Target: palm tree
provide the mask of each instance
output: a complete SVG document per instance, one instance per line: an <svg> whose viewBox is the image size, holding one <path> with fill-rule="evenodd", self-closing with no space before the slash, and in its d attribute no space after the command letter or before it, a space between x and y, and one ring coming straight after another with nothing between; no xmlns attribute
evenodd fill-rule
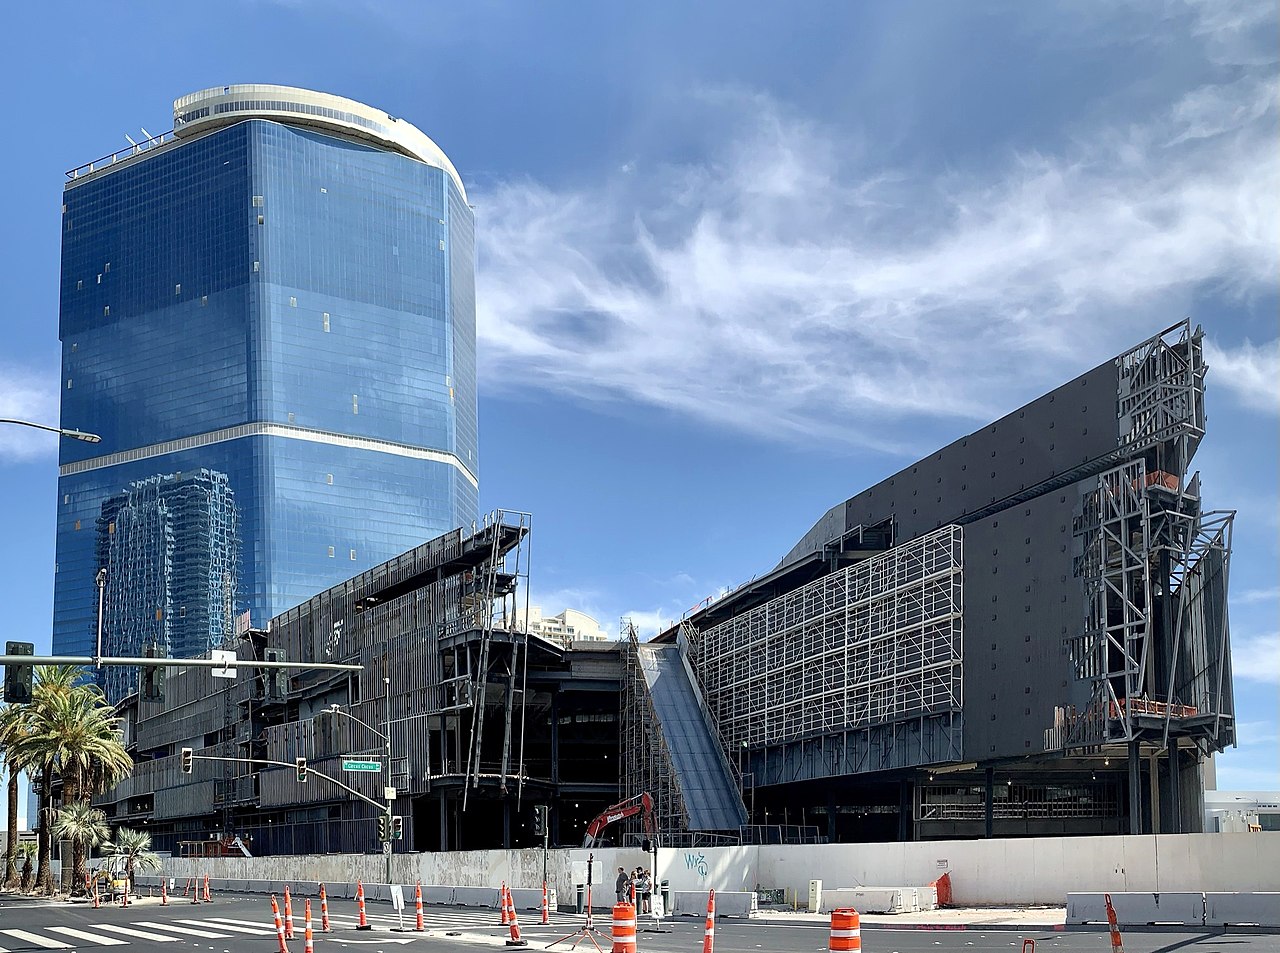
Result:
<svg viewBox="0 0 1280 953"><path fill-rule="evenodd" d="M125 867L128 889L132 892L135 869L148 870L160 870L163 865L162 859L151 850L151 835L147 832L123 827L116 831L110 851L114 854L125 858Z"/></svg>
<svg viewBox="0 0 1280 953"><path fill-rule="evenodd" d="M38 844L30 841L20 842L19 852L24 861L22 868L20 882L20 888L24 893L30 890L33 881L32 858L38 853Z"/></svg>
<svg viewBox="0 0 1280 953"><path fill-rule="evenodd" d="M53 833L60 839L71 840L73 847L74 864L71 875L74 893L82 890L87 876L86 854L88 849L106 843L110 833L105 813L84 801L62 806L53 825Z"/></svg>
<svg viewBox="0 0 1280 953"><path fill-rule="evenodd" d="M26 735L18 740L15 748L20 764L30 770L39 769L41 777L41 819L36 884L38 892L53 893L50 859L51 848L50 795L55 771L63 779L63 803L69 806L88 800L96 788L115 783L130 772L133 763L120 740L118 719L113 716L97 686L74 684L82 670L73 666L41 666L36 668L36 684L27 710ZM83 879L85 842L73 843L73 868ZM79 883L64 875L64 883L77 888ZM84 783L93 777L98 784Z"/></svg>
<svg viewBox="0 0 1280 953"><path fill-rule="evenodd" d="M48 698L72 692L83 671L76 666L62 665L58 666L38 666L35 670L35 682L31 702L23 706L24 734L14 749L17 763L30 773L38 767L40 771L37 818L35 824L37 831L37 857L35 885L45 892L52 893L50 818L54 766L52 762L44 763L37 751L32 750L29 727L31 713ZM24 867L23 890L30 886Z"/></svg>
<svg viewBox="0 0 1280 953"><path fill-rule="evenodd" d="M17 863L19 852L18 809L20 765L13 750L25 732L25 706L7 704L0 712L0 749L3 753L3 761L8 772L7 787L7 835L5 872L2 886L6 889L16 889L20 883Z"/></svg>

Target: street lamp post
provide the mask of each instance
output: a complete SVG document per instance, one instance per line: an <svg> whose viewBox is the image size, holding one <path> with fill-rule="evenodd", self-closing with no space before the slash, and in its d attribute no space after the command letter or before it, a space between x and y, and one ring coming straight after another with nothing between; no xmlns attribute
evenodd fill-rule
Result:
<svg viewBox="0 0 1280 953"><path fill-rule="evenodd" d="M381 731L341 708L337 703L332 703L328 709L322 709L320 713L340 714L356 722L374 734L384 739L385 744L386 762L384 773L384 794L386 821L388 834L391 828L392 809L391 792L391 731L389 676L382 678L386 687L385 723L386 731ZM386 858L386 878L389 885L391 877L391 861L390 840L384 843L384 854Z"/></svg>
<svg viewBox="0 0 1280 953"><path fill-rule="evenodd" d="M98 443L102 440L99 435L70 428L61 428L13 418L0 418L0 424L9 424L29 427L58 434L62 436L90 443Z"/></svg>

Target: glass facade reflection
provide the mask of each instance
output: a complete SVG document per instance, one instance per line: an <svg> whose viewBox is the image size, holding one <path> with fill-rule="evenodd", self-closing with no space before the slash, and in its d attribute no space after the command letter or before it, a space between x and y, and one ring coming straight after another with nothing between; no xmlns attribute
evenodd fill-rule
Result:
<svg viewBox="0 0 1280 953"><path fill-rule="evenodd" d="M109 627L166 635L170 648L214 644L210 630L247 610L255 626L342 580L454 527L475 522L478 508L473 217L452 167L283 117L237 118L218 128L193 132L68 183L64 199L61 307L62 423L102 435L98 445L67 441L61 446L54 632L56 654L88 654L97 634L96 574L106 558L131 568L108 575ZM163 583L165 552L229 544L230 535L208 532L208 521L160 517L171 487L186 486L200 473L224 483L236 515L234 556L201 554L193 565L236 566L236 582L208 588L203 605ZM131 550L106 529L121 506L138 518ZM127 596L113 589L132 575L150 581ZM131 494L148 503L131 510Z"/></svg>

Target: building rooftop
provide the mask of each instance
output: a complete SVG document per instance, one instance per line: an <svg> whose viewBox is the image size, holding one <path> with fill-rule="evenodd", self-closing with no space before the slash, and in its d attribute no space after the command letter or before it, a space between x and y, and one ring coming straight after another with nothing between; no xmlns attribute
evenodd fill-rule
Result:
<svg viewBox="0 0 1280 953"><path fill-rule="evenodd" d="M68 171L69 184L160 148L254 117L310 128L379 146L447 172L466 202L465 187L455 167L438 145L411 123L354 100L331 94L288 86L257 84L241 84L209 88L188 94L173 101L174 130L132 144L128 147Z"/></svg>

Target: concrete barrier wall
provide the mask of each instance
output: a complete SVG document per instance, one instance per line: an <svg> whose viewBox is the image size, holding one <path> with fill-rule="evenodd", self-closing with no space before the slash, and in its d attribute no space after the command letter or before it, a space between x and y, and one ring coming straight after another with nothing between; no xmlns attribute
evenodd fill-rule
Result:
<svg viewBox="0 0 1280 953"><path fill-rule="evenodd" d="M543 852L535 849L396 854L391 857L392 881L411 887L417 881L424 885L424 901L443 896L441 888L449 888L452 901L434 901L496 907L497 887L504 882L510 887L537 890L537 902L528 909L540 907L543 872ZM266 857L165 858L164 874L182 883L187 877L209 875L213 881L264 881L275 885L269 888L279 893L286 882L297 888L324 882L328 893L335 897L353 897L356 880L364 881L368 900L386 897L386 859L381 855L283 855ZM638 849L601 849L592 850L562 849L547 852L547 880L562 904L573 905L576 901L576 884L586 884L588 858L592 858L593 907L608 907L614 903L614 881L620 865L627 870L650 865L650 858ZM517 903L524 909L524 899L534 895L516 892Z"/></svg>
<svg viewBox="0 0 1280 953"><path fill-rule="evenodd" d="M739 847L660 850L656 880L669 879L672 891L734 892L788 888L804 901L812 878L832 890L874 887L922 887L950 871L955 905L982 905L1029 903L1064 904L1068 892L1280 892L1280 832L1008 839L893 843ZM379 855L329 855L165 860L166 875L179 878L207 873L216 880L265 880L294 883L324 881L335 896L340 884L385 882L385 859ZM408 886L420 880L424 887L497 887L502 881L515 888L541 887L543 858L540 850L393 854L392 879ZM649 866L650 858L637 849L560 849L547 852L548 880L565 906L575 904L577 884L585 883L587 857L594 855L594 906L606 907L614 903L613 883L618 867Z"/></svg>
<svg viewBox="0 0 1280 953"><path fill-rule="evenodd" d="M1212 926L1226 926L1253 925L1269 927L1280 927L1280 892L1240 893L1211 893L1206 893L1205 924Z"/></svg>
<svg viewBox="0 0 1280 953"><path fill-rule="evenodd" d="M1063 904L1068 892L1280 891L1280 832L1249 833L1038 838L890 843L740 847L661 851L660 873L678 890L786 888L807 899L809 880L822 880L826 889L914 885L923 886L950 871L955 905L1034 903Z"/></svg>

